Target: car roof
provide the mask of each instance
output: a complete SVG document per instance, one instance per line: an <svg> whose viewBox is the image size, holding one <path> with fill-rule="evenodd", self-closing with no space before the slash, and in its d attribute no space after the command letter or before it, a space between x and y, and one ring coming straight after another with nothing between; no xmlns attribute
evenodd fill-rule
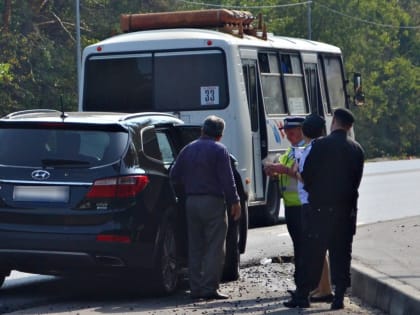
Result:
<svg viewBox="0 0 420 315"><path fill-rule="evenodd" d="M127 122L131 122L135 121L145 125L168 124L183 124L183 121L173 115L165 113L155 112L129 113L107 112L62 112L57 110L45 109L34 109L11 113L1 118L0 122L5 123L13 121L30 122L50 122L65 123L96 124L101 125L118 124L123 125Z"/></svg>

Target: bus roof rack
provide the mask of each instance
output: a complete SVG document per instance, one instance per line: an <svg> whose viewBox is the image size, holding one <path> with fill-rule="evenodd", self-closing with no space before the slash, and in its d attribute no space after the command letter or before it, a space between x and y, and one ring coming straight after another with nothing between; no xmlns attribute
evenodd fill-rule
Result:
<svg viewBox="0 0 420 315"><path fill-rule="evenodd" d="M184 28L214 28L227 33L241 37L245 34L251 35L266 40L267 34L266 25L262 21L262 15L259 13L258 26L255 28L252 24L256 18L250 12L246 11L231 10L225 9L209 9L207 10L178 11L172 12L142 13L136 14L122 14L120 17L120 26L122 31L126 33L130 32L146 30Z"/></svg>

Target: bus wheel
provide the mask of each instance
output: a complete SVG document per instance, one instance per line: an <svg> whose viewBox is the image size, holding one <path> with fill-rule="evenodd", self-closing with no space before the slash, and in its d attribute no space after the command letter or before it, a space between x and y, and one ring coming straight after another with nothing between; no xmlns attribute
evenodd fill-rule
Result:
<svg viewBox="0 0 420 315"><path fill-rule="evenodd" d="M244 254L245 253L247 240L249 224L249 213L247 200L241 200L241 217L238 224L239 226L239 238L238 245L240 254Z"/></svg>
<svg viewBox="0 0 420 315"><path fill-rule="evenodd" d="M280 206L280 198L281 198L280 194L278 181L273 180L269 182L268 188L267 199L266 205L261 207L263 209L259 209L261 216L262 222L265 226L278 224L280 220L279 216Z"/></svg>

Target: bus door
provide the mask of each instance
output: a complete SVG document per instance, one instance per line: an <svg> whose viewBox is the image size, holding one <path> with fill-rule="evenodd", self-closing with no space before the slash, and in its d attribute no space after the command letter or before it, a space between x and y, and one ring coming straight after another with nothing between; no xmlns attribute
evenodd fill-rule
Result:
<svg viewBox="0 0 420 315"><path fill-rule="evenodd" d="M246 89L251 126L252 138L253 174L252 190L254 194L254 199L264 199L264 181L262 163L262 156L267 156L267 142L263 139L260 126L260 99L258 79L257 55L255 51L241 50L244 80ZM246 57L255 56L255 59L248 58Z"/></svg>
<svg viewBox="0 0 420 315"><path fill-rule="evenodd" d="M310 105L310 112L315 113L323 117L329 112L327 102L325 90L325 85L323 81L322 68L318 61L317 54L303 53L302 58L304 64L305 78L308 91L307 91L309 99Z"/></svg>

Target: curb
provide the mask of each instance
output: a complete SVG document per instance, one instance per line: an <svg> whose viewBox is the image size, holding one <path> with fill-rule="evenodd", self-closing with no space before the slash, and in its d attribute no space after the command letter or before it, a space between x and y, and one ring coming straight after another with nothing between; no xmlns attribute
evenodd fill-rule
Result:
<svg viewBox="0 0 420 315"><path fill-rule="evenodd" d="M413 315L420 314L420 293L416 289L393 278L385 274L379 272L357 262L353 261L351 266L352 282L351 290L353 295L359 298L368 304L381 310L391 315Z"/></svg>

